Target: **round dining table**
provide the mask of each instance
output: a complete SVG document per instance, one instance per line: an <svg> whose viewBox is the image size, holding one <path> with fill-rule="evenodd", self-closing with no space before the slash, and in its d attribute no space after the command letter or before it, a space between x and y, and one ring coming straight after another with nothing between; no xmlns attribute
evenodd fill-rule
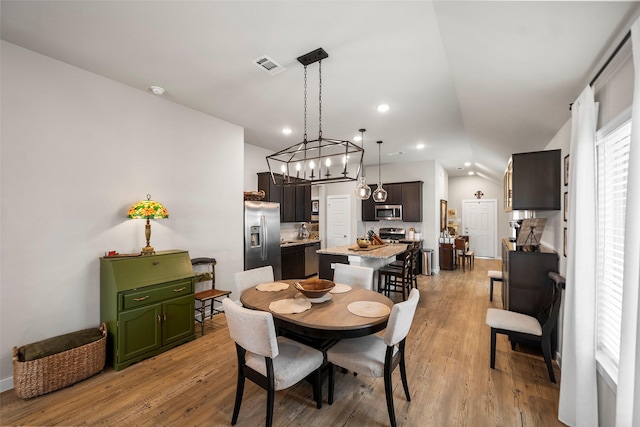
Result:
<svg viewBox="0 0 640 427"><path fill-rule="evenodd" d="M321 340L337 340L345 338L354 338L373 334L386 328L389 315L385 314L379 317L365 317L351 313L347 307L351 303L360 301L381 303L391 308L394 304L391 300L380 293L370 290L354 287L344 293L330 293L330 299L324 302L312 302L311 308L301 313L289 314L276 313L268 308L271 303L278 300L303 297L293 285L297 280L281 280L277 283L286 283L290 286L285 290L266 292L252 287L242 293L240 300L243 306L252 309L271 312L273 316L276 327L310 339Z"/></svg>

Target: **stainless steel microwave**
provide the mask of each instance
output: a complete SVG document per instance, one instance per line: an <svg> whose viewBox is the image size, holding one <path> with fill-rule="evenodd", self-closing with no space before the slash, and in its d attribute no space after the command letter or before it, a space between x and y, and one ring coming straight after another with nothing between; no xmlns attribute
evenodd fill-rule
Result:
<svg viewBox="0 0 640 427"><path fill-rule="evenodd" d="M402 220L402 205L375 205L375 220Z"/></svg>

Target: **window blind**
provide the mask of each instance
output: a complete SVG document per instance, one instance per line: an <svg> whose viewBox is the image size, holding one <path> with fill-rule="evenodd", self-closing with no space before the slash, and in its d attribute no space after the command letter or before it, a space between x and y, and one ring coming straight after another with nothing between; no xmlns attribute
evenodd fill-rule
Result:
<svg viewBox="0 0 640 427"><path fill-rule="evenodd" d="M597 348L597 358L602 360L602 365L612 367L616 372L608 372L616 381L619 358L624 258L625 217L626 205L628 164L631 126L631 120L628 120L610 132L598 136L596 144L597 164L598 241L597 256L596 314Z"/></svg>

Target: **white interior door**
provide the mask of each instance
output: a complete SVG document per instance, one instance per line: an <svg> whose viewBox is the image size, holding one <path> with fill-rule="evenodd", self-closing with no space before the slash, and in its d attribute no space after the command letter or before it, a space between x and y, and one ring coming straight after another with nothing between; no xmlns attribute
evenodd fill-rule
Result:
<svg viewBox="0 0 640 427"><path fill-rule="evenodd" d="M462 234L469 235L469 250L475 251L475 256L492 258L496 257L497 227L497 200L493 199L483 200L472 200L463 200L462 215Z"/></svg>
<svg viewBox="0 0 640 427"><path fill-rule="evenodd" d="M341 246L349 244L350 228L350 221L351 217L350 212L350 200L348 195L341 195L337 196L327 196L327 247Z"/></svg>

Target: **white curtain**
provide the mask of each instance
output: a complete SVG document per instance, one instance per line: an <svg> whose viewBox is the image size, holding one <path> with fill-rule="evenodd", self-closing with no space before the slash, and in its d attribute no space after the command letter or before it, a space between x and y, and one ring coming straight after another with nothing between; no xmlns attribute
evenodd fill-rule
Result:
<svg viewBox="0 0 640 427"><path fill-rule="evenodd" d="M628 172L625 232L625 248L622 311L621 343L616 403L616 427L640 426L640 329L638 325L639 317L638 310L640 306L639 295L640 269L640 128L640 19L633 24L631 31L634 71L634 89L631 136L630 142Z"/></svg>
<svg viewBox="0 0 640 427"><path fill-rule="evenodd" d="M595 306L597 213L596 200L596 162L595 151L596 111L593 89L588 85L572 106L572 128L569 163L569 209L566 284L564 306L562 372L558 419L569 426L598 426L598 416L595 350Z"/></svg>

